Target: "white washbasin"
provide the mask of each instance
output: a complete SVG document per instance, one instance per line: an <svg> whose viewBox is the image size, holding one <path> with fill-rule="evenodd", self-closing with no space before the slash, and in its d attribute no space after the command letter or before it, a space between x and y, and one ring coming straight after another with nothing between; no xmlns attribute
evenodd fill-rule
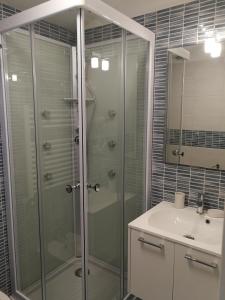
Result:
<svg viewBox="0 0 225 300"><path fill-rule="evenodd" d="M223 219L217 219L207 218L206 216L197 214L196 209L187 207L183 209L177 209L172 206L162 208L151 213L148 220L150 226L175 234L181 235L185 237L194 238L192 239L203 243L214 244L220 244L222 239Z"/></svg>
<svg viewBox="0 0 225 300"><path fill-rule="evenodd" d="M214 254L221 255L222 247L223 222L223 218L210 218L205 215L198 215L195 208L187 207L183 209L176 209L172 203L163 201L129 224L129 227L160 236L177 242L204 250Z"/></svg>
<svg viewBox="0 0 225 300"><path fill-rule="evenodd" d="M196 229L193 230L192 235L194 236L195 240L200 242L202 243L214 245L219 245L222 243L223 225L223 220L222 218L218 219L214 219L205 217L198 222ZM211 223L205 223L207 219Z"/></svg>
<svg viewBox="0 0 225 300"><path fill-rule="evenodd" d="M7 295L0 291L0 300L10 300L10 299Z"/></svg>
<svg viewBox="0 0 225 300"><path fill-rule="evenodd" d="M148 220L150 226L159 228L160 229L171 232L172 233L184 235L190 232L194 224L195 225L197 221L198 223L199 217L197 214L193 214L192 210L183 209L179 210L172 207L166 207L151 213Z"/></svg>

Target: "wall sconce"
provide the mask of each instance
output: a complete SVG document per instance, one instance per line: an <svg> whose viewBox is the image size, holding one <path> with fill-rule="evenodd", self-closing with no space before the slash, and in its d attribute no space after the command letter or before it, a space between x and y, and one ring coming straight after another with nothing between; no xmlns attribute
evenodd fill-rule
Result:
<svg viewBox="0 0 225 300"><path fill-rule="evenodd" d="M92 69L96 69L99 68L99 58L97 57L92 57L91 60L91 67Z"/></svg>
<svg viewBox="0 0 225 300"><path fill-rule="evenodd" d="M105 59L102 59L102 71L108 71L109 69L110 63L109 65L109 60Z"/></svg>
<svg viewBox="0 0 225 300"><path fill-rule="evenodd" d="M211 53L210 53L212 58L216 58L221 56L222 48L222 47L221 43L217 42L215 42L212 48Z"/></svg>
<svg viewBox="0 0 225 300"><path fill-rule="evenodd" d="M212 58L216 58L221 56L222 48L222 46L220 42L219 43L219 38L218 36L214 37L212 35L214 34L211 32L209 33L208 33L204 43L204 47L205 53L206 53L210 54Z"/></svg>
<svg viewBox="0 0 225 300"><path fill-rule="evenodd" d="M17 74L12 74L11 79L13 82L17 82L18 81L18 77Z"/></svg>
<svg viewBox="0 0 225 300"><path fill-rule="evenodd" d="M204 48L205 53L211 54L209 53L211 53L215 43L216 43L215 38L211 37L205 39Z"/></svg>

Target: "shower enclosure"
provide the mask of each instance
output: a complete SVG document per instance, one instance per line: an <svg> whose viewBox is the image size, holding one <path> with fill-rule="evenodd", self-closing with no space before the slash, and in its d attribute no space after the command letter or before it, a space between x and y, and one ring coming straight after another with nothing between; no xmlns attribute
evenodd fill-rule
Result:
<svg viewBox="0 0 225 300"><path fill-rule="evenodd" d="M127 266L127 224L147 209L151 166L150 156L151 142L151 125L154 48L154 34L142 26L100 1L52 0L0 21L1 43L1 132L4 148L5 187L6 191L12 280L15 299L50 300L84 299L99 300L120 300L127 296L126 280Z"/></svg>

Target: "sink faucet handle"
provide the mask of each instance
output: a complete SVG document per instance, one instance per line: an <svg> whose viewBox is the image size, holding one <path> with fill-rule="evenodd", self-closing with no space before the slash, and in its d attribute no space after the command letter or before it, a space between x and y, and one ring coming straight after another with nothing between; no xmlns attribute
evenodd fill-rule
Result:
<svg viewBox="0 0 225 300"><path fill-rule="evenodd" d="M198 195L201 196L199 197L204 196L204 192L198 192Z"/></svg>
<svg viewBox="0 0 225 300"><path fill-rule="evenodd" d="M198 192L197 205L197 213L199 214L203 214L204 212L204 194L205 193L201 192L199 194Z"/></svg>
<svg viewBox="0 0 225 300"><path fill-rule="evenodd" d="M204 193L203 192L199 192L198 195L198 200L199 202L203 202L204 198Z"/></svg>

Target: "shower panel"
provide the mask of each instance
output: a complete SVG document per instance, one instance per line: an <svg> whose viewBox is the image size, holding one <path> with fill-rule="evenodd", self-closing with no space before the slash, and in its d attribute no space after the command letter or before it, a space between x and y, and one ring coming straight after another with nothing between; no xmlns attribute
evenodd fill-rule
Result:
<svg viewBox="0 0 225 300"><path fill-rule="evenodd" d="M146 184L149 175L147 166L150 141L147 130L150 125L152 74L150 67L153 63L154 35L146 29L101 2L82 4L61 4L56 0L52 0L12 17L9 23L1 21L2 35L1 65L3 77L2 81L4 88L2 103L4 110L6 140L5 159L8 181L9 213L11 227L12 270L15 295L33 300L90 299L119 300L126 296L127 252L127 224L143 212L147 206L148 188ZM98 27L88 24L93 21ZM113 24L115 14L117 25ZM99 16L93 14L98 9ZM100 15L105 15L108 19L103 19ZM49 18L53 13L59 13Z"/></svg>
<svg viewBox="0 0 225 300"><path fill-rule="evenodd" d="M35 291L35 287L40 279L40 271L42 270L43 276L47 279L66 267L68 263L76 260L77 255L75 251L76 243L76 217L77 213L75 203L79 203L79 195L65 193L66 184L75 182L79 173L78 168L79 160L77 147L73 142L75 129L78 125L77 114L77 103L66 103L63 98L73 98L72 77L72 49L70 45L49 39L25 30L8 32L4 37L9 80L8 85L9 97L8 110L11 122L11 133L12 157L14 169L15 195L14 207L17 224L17 250L19 269L18 274L20 289L29 296ZM40 260L42 256L43 267L41 267ZM32 84L32 77L35 77L35 83ZM31 60L27 60L29 52ZM18 77L15 82L12 77ZM48 288L46 284L46 292L48 295ZM32 58L35 66L32 67ZM31 28L37 28L36 24ZM40 293L42 289L36 289Z"/></svg>

